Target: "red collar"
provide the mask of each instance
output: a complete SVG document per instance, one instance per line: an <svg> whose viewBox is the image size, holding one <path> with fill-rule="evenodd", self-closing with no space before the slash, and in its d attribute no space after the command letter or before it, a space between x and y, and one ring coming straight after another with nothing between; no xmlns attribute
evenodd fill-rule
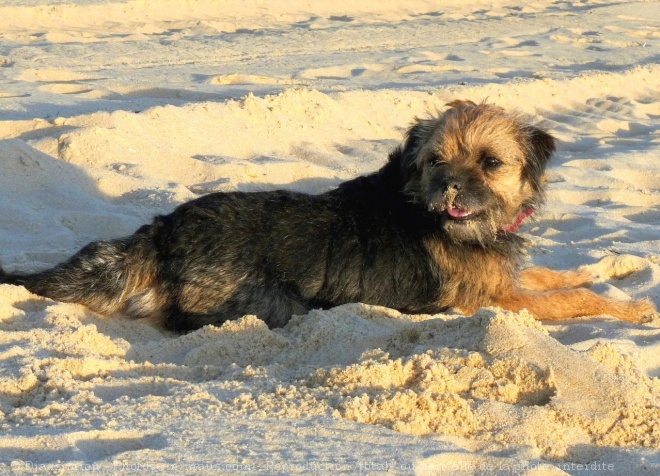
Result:
<svg viewBox="0 0 660 476"><path fill-rule="evenodd" d="M499 230L511 233L517 231L520 227L523 221L528 217L534 212L534 207L529 207L529 208L520 213L513 224L503 227Z"/></svg>

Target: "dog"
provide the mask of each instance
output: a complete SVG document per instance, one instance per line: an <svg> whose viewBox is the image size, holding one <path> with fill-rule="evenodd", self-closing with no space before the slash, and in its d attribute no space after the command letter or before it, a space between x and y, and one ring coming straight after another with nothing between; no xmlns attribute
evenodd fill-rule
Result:
<svg viewBox="0 0 660 476"><path fill-rule="evenodd" d="M435 116L415 121L402 144L390 153L387 163L375 173L350 180L325 193L313 195L285 191L213 193L183 204L125 238L90 243L67 261L45 271L29 274L0 272L0 283L26 286L29 291L59 301L80 303L101 314L121 312L130 316L156 318L172 331L185 332L252 314L264 320L270 328L285 326L292 315L352 302L384 306L406 313L439 313L452 307L470 315L483 306L496 306L513 311L527 310L540 320L560 320L581 316L606 314L631 322L641 322L656 311L649 300L613 301L586 289L593 277L581 270L560 272L538 267L523 269L525 240L516 233L522 221L544 202L544 170L555 149L555 140L549 133L492 104L456 100Z"/></svg>

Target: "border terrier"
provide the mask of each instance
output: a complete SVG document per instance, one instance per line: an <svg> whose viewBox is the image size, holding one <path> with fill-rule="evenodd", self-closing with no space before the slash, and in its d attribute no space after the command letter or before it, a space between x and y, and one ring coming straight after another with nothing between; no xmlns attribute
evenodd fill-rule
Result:
<svg viewBox="0 0 660 476"><path fill-rule="evenodd" d="M593 277L583 270L559 272L537 267L522 269L525 241L516 232L522 221L544 202L544 168L556 148L553 136L494 105L455 100L437 117L415 120L403 143L390 153L388 162L377 172L342 183L336 189L315 196L287 191L212 193L184 204L125 238L90 243L70 259L54 268L32 274L0 273L0 282L25 286L29 291L55 300L80 303L101 314L120 312L137 317L155 317L171 330L183 332L253 314L264 320L270 328L284 326L292 316L353 301L389 307L405 313L437 313L454 307L469 315L482 306L496 306L516 312L526 308L539 320L559 320L581 316L606 314L631 322L640 322L656 310L650 300L614 301L585 289Z"/></svg>

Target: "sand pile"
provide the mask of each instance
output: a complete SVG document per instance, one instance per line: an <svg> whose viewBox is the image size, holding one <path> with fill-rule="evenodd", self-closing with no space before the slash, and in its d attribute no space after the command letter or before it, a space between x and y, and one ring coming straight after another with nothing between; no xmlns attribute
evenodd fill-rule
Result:
<svg viewBox="0 0 660 476"><path fill-rule="evenodd" d="M611 345L600 341L584 351L575 351L548 335L548 331L527 314L485 309L470 318L455 315L405 316L391 310L356 303L295 318L285 329L270 330L254 315L217 327L208 327L177 338L139 323L99 318L79 306L55 303L35 297L18 287L2 286L3 297L14 299L2 309L2 331L13 336L13 345L2 357L17 364L0 382L5 428L12 424L56 427L116 427L129 407L132 421L153 420L157 427L172 418L203 418L206 414L250 417L255 419L328 417L378 425L413 435L441 434L458 436L483 443L524 446L531 457L588 462L600 454L599 447L657 447L660 443L658 402L660 390L657 379L650 379L629 356L621 354Z"/></svg>

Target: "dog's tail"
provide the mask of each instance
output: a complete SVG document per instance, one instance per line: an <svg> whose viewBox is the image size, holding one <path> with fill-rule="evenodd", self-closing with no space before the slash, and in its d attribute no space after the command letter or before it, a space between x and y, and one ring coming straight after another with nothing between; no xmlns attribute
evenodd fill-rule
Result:
<svg viewBox="0 0 660 476"><path fill-rule="evenodd" d="M32 274L8 273L0 269L0 283L25 286L30 292L59 301L80 303L99 313L108 314L119 310L126 306L129 299L146 292L154 285L158 272L157 250L154 245L150 225L142 228L135 234L123 239L90 243L67 261L47 270Z"/></svg>

